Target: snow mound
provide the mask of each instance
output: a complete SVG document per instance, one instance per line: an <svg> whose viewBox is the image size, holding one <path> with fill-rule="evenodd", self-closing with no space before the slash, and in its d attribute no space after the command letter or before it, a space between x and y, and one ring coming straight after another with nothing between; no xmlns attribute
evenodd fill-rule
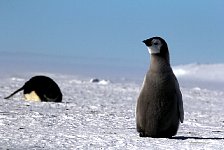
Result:
<svg viewBox="0 0 224 150"><path fill-rule="evenodd" d="M224 64L187 64L189 65L184 65L174 66L173 69L174 74L175 74L179 81L180 85L180 86L189 87L197 87L211 89L211 90L215 90L219 89L220 90L224 90Z"/></svg>
<svg viewBox="0 0 224 150"><path fill-rule="evenodd" d="M173 70L175 74L178 78L193 79L195 79L207 81L213 81L224 82L224 64L187 64L189 65L185 65L175 66L174 65Z"/></svg>
<svg viewBox="0 0 224 150"><path fill-rule="evenodd" d="M106 85L110 83L110 81L108 80L103 80L105 79L101 80L97 78L92 78L90 81L90 83L97 83L102 85Z"/></svg>

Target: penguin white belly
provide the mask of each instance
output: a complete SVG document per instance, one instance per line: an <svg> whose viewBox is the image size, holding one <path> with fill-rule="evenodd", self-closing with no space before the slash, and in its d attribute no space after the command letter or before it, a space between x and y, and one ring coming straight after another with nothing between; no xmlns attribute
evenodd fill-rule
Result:
<svg viewBox="0 0 224 150"><path fill-rule="evenodd" d="M37 95L35 91L32 91L32 92L24 95L25 99L25 100L30 101L36 102L40 102L41 100L38 95Z"/></svg>

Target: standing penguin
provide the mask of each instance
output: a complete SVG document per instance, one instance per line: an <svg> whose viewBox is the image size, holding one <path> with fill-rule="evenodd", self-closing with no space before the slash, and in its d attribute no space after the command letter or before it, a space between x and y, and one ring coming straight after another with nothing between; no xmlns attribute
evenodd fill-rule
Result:
<svg viewBox="0 0 224 150"><path fill-rule="evenodd" d="M184 112L183 108L182 95L179 86L178 82L174 74L170 65L168 46L164 39L160 37L153 37L143 41L147 47L151 55L149 71L147 73L144 80L142 89L139 96L137 101L136 116L136 122L137 130L141 138L142 137L167 138L174 136L177 132L179 126L179 122L183 123L184 117Z"/></svg>
<svg viewBox="0 0 224 150"><path fill-rule="evenodd" d="M8 99L20 91L24 90L24 96L26 100L32 101L36 101L53 102L61 102L62 100L62 94L60 89L56 83L50 78L45 76L34 76L21 87L21 88L17 90L7 97L4 98L7 99Z"/></svg>

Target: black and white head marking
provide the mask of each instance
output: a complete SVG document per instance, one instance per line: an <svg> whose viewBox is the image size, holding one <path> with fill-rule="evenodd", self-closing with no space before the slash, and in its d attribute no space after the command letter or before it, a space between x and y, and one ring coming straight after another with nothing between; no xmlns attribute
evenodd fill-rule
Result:
<svg viewBox="0 0 224 150"><path fill-rule="evenodd" d="M151 44L147 46L148 50L150 54L156 54L160 53L160 50L163 44L162 43L159 39L152 39Z"/></svg>

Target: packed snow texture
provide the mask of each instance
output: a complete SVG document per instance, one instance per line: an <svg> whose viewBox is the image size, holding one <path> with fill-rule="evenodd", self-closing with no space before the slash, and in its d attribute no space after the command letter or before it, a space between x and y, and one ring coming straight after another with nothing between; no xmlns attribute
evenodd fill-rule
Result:
<svg viewBox="0 0 224 150"><path fill-rule="evenodd" d="M99 82L91 82L91 78L81 77L71 75L67 75L44 73L31 73L27 74L19 73L15 74L3 75L0 81L0 149L4 150L43 149L112 149L162 149L166 150L181 149L206 149L217 150L224 149L224 93L220 88L216 89L206 88L206 84L194 86L194 78L201 78L206 83L214 80L214 88L217 81L206 73L211 69L205 70L206 66L196 65L192 67L186 66L173 67L181 84L193 82L190 86L180 84L183 97L185 116L184 123L180 125L177 135L171 139L163 138L158 139L148 138L141 138L136 131L135 122L135 113L136 101L141 87L141 83L131 82L122 82L103 80L104 85ZM60 87L64 96L63 103L31 102L24 101L22 91L9 100L2 99L21 86L31 77L38 74L47 75L56 81ZM210 66L216 74L217 78L224 82L224 77L215 72L217 66ZM196 67L199 74L193 71ZM185 75L184 79L180 78ZM186 77L187 72L189 77Z"/></svg>

